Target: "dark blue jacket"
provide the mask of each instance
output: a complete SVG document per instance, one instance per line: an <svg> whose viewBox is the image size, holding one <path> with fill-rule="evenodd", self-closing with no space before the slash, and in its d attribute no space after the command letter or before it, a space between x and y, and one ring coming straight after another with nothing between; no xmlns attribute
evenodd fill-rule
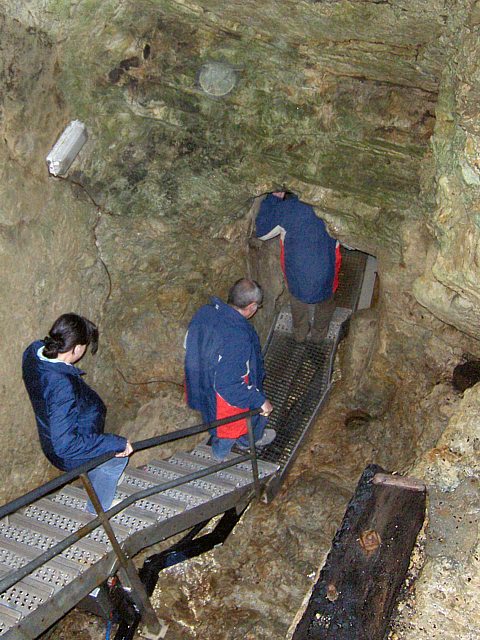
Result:
<svg viewBox="0 0 480 640"><path fill-rule="evenodd" d="M51 362L39 359L37 352L45 344L41 341L35 341L24 351L22 364L23 378L34 411L42 450L52 464L63 471L67 471L107 452L122 452L126 447L126 438L112 434L103 434L106 408L99 395L82 380L83 372L74 366L61 362Z"/></svg>
<svg viewBox="0 0 480 640"><path fill-rule="evenodd" d="M317 217L312 207L302 202L295 195L284 201L270 193L262 202L256 222L256 235L264 241L280 234L281 238L281 255L282 267L290 293L299 300L306 303L315 303L324 301L333 295L336 266L336 240L329 235L323 221Z"/></svg>
<svg viewBox="0 0 480 640"><path fill-rule="evenodd" d="M211 422L217 419L247 410L261 407L266 399L263 390L264 368L259 338L253 326L236 310L214 296L210 303L200 308L193 318L189 326L186 340L185 377L187 401L190 407L201 412L205 422ZM218 437L236 438L246 432L246 421L237 421L231 425L220 427L217 431Z"/></svg>

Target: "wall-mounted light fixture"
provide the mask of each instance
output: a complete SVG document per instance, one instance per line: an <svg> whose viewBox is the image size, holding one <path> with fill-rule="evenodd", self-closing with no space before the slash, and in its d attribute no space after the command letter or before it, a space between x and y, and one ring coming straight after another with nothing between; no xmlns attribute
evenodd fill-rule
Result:
<svg viewBox="0 0 480 640"><path fill-rule="evenodd" d="M49 153L46 158L49 174L56 176L64 176L87 140L87 131L85 125L78 120L73 120L65 129Z"/></svg>

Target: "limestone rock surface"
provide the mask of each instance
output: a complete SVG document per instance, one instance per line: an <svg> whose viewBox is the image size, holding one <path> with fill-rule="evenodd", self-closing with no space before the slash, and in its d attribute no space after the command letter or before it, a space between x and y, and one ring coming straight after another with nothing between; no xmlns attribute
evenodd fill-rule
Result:
<svg viewBox="0 0 480 640"><path fill-rule="evenodd" d="M480 605L479 596L480 575L479 558L480 545L479 532L480 509L479 488L480 469L479 465L480 433L478 422L480 406L479 390L477 386L467 391L436 446L418 461L412 470L414 474L426 479L429 489L429 512L423 562L420 574L412 590L411 597L402 608L394 627L397 638L408 640L428 638L435 640L440 638L474 640L477 636L480 628L478 614Z"/></svg>

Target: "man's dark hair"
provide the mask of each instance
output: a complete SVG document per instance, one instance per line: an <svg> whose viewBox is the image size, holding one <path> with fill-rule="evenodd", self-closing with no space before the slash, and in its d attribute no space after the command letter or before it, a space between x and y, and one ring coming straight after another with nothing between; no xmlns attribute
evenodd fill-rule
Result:
<svg viewBox="0 0 480 640"><path fill-rule="evenodd" d="M236 281L230 289L227 302L231 305L241 309L245 308L250 304L254 302L260 305L263 299L263 292L261 286L255 281L247 278L243 278Z"/></svg>
<svg viewBox="0 0 480 640"><path fill-rule="evenodd" d="M98 348L98 330L95 324L90 321L86 318L73 313L68 313L60 316L54 323L44 340L45 344L43 351L43 355L49 359L53 359L57 358L59 353L66 353L70 351L77 345L91 345L91 351L94 355Z"/></svg>

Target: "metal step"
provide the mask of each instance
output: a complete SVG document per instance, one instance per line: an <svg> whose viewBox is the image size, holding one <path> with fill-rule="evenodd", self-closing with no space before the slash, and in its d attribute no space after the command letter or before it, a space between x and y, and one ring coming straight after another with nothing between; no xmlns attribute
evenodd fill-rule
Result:
<svg viewBox="0 0 480 640"><path fill-rule="evenodd" d="M190 486L184 485L180 487L163 491L160 495L168 497L186 504L186 509L194 507L207 502L212 499L212 495L204 490ZM126 485L133 487L138 491L162 483L158 476L141 469L131 469L124 473L122 482L119 486L119 491L123 491Z"/></svg>
<svg viewBox="0 0 480 640"><path fill-rule="evenodd" d="M25 508L22 513L28 518L48 525L59 530L66 532L66 537L94 519L95 515L59 503L55 503L46 497ZM90 539L106 546L110 547L110 543L105 532L100 528L87 535L86 540ZM129 532L127 527L116 523L112 523L112 528L118 540L121 541L128 537Z"/></svg>
<svg viewBox="0 0 480 640"><path fill-rule="evenodd" d="M173 517L182 512L186 509L186 503L163 495L162 493L149 496L134 503L139 510L151 513L156 522L166 520ZM123 499L139 492L140 488L128 484L122 485L116 489L118 496Z"/></svg>
<svg viewBox="0 0 480 640"><path fill-rule="evenodd" d="M258 459L257 462L259 479L262 479L274 474L278 469L280 465ZM212 455L211 447L209 446L200 444L196 446L191 455L203 460L209 461L213 460L213 463L218 464L218 462ZM239 463L234 467L229 468L228 471L235 470L243 474L253 483L252 463L248 461ZM239 456L234 453L230 453L226 458L227 461L233 460Z"/></svg>
<svg viewBox="0 0 480 640"><path fill-rule="evenodd" d="M39 549L43 552L66 537L65 531L17 513L11 516L9 524L4 527L0 527L0 532L6 537L20 543L30 545ZM98 542L86 536L64 551L60 557L65 557L68 559L73 560L84 566L90 566L96 562L109 551L109 542L107 545L104 541Z"/></svg>
<svg viewBox="0 0 480 640"><path fill-rule="evenodd" d="M56 587L61 587L75 579L81 573L81 568L79 564L62 556L58 556L50 561L46 564L33 571L30 575L46 583L50 583ZM41 555L41 551L37 548L8 539L0 535L0 563L8 567L12 570L18 569L37 557Z"/></svg>
<svg viewBox="0 0 480 640"><path fill-rule="evenodd" d="M152 525L156 522L156 518L143 510L130 506L122 511L111 519L112 523L126 527L130 535L135 532ZM80 487L70 486L66 486L59 492L49 498L52 502L66 506L79 511L84 512L86 507L87 497L86 491ZM122 496L116 494L116 497L121 498Z"/></svg>
<svg viewBox="0 0 480 640"><path fill-rule="evenodd" d="M55 593L55 588L50 584L45 583L30 576L27 576L16 584L0 594L0 602L12 609L18 611L22 616L26 616L51 597ZM0 565L0 577L2 578L11 573L10 569L4 565Z"/></svg>
<svg viewBox="0 0 480 640"><path fill-rule="evenodd" d="M188 473L191 473L220 463L212 455L201 457L192 453L178 452L169 459L169 463L183 469ZM212 474L212 477L217 477L223 480L230 482L235 488L247 486L253 482L253 476L243 470L231 467Z"/></svg>
<svg viewBox="0 0 480 640"><path fill-rule="evenodd" d="M181 487L187 487L191 486L195 488L199 488L209 493L214 498L222 496L233 491L236 488L234 484L217 476L209 475L210 476L191 481ZM143 467L148 473L156 475L162 478L162 482L178 479L188 474L192 471L175 464L162 460L153 460Z"/></svg>
<svg viewBox="0 0 480 640"><path fill-rule="evenodd" d="M9 629L19 622L23 615L18 611L0 601L0 635L2 635Z"/></svg>

